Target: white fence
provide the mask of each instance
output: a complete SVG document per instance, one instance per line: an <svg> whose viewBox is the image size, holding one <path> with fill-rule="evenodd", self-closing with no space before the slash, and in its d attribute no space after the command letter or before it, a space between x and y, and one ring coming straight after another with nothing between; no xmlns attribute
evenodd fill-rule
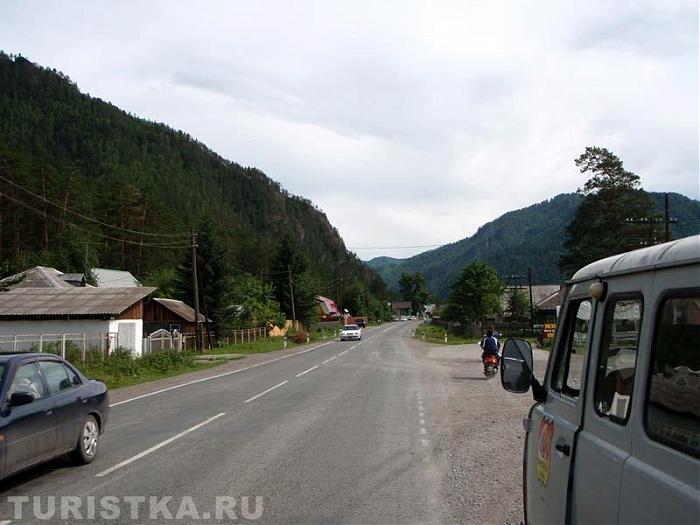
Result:
<svg viewBox="0 0 700 525"><path fill-rule="evenodd" d="M258 327L254 328L237 330L224 330L219 332L217 339L219 345L225 345L255 342L255 341L267 338L268 336L266 327Z"/></svg>
<svg viewBox="0 0 700 525"><path fill-rule="evenodd" d="M72 334L68 333L56 334L30 334L0 335L0 352L45 352L57 354L65 358L68 351L79 350L81 360L85 360L86 352L99 351L106 355L117 348L118 333L114 332L98 334Z"/></svg>

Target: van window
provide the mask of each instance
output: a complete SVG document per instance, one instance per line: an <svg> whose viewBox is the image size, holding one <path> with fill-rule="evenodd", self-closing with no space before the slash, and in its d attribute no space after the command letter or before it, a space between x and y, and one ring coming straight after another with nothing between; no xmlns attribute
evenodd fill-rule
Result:
<svg viewBox="0 0 700 525"><path fill-rule="evenodd" d="M650 437L693 456L700 457L700 291L681 297L667 298L660 307L655 332L651 373L646 410L646 428Z"/></svg>
<svg viewBox="0 0 700 525"><path fill-rule="evenodd" d="M594 394L594 404L597 413L617 423L626 423L630 411L642 317L642 300L639 298L610 301L606 307L599 363L596 376L596 384Z"/></svg>
<svg viewBox="0 0 700 525"><path fill-rule="evenodd" d="M583 368L588 349L588 333L592 309L590 299L573 300L569 305L560 343L552 378L552 388L556 391L571 397L578 397L580 391L583 374Z"/></svg>

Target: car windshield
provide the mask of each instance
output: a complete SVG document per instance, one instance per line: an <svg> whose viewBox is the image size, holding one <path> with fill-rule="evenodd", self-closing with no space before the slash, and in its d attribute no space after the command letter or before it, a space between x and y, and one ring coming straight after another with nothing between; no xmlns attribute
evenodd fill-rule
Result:
<svg viewBox="0 0 700 525"><path fill-rule="evenodd" d="M356 325L347 325L342 329L348 331L357 330L360 328Z"/></svg>

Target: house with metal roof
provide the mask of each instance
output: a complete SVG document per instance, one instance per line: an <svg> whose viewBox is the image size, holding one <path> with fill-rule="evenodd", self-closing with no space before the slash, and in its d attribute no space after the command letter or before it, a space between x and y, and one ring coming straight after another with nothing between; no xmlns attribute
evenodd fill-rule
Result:
<svg viewBox="0 0 700 525"><path fill-rule="evenodd" d="M66 274L54 268L41 266L37 266L0 280L0 289L29 288L63 288L80 287L85 286L85 278L83 274Z"/></svg>
<svg viewBox="0 0 700 525"><path fill-rule="evenodd" d="M149 335L159 330L164 329L171 333L176 330L182 334L196 334L195 312L193 308L180 300L161 298L151 298L144 306L144 334ZM207 337L207 318L200 313L199 318L204 336Z"/></svg>
<svg viewBox="0 0 700 525"><path fill-rule="evenodd" d="M150 287L101 289L92 287L76 287L75 286L41 287L34 286L16 287L0 293L0 336L40 336L48 334L82 334L87 337L100 337L106 334L115 334L117 346L129 349L136 355L140 355L142 351L144 303L156 289Z"/></svg>
<svg viewBox="0 0 700 525"><path fill-rule="evenodd" d="M92 268L91 272L95 280L97 287L103 288L110 287L139 287L140 284L136 278L128 271L99 268Z"/></svg>

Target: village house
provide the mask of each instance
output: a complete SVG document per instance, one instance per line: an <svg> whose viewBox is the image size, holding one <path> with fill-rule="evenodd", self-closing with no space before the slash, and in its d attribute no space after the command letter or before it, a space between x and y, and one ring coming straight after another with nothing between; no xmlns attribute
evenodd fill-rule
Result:
<svg viewBox="0 0 700 525"><path fill-rule="evenodd" d="M182 301L173 299L157 298L153 298L144 305L144 334L151 334L159 330L165 330L172 333L176 330L182 334L196 334L195 312L193 308ZM198 318L201 325L203 336L207 338L207 318L200 313Z"/></svg>
<svg viewBox="0 0 700 525"><path fill-rule="evenodd" d="M17 344L22 342L31 343L36 350L41 349L43 339L57 341L56 336L69 337L76 344L89 340L91 346L104 347L106 340L110 346L126 348L139 356L142 352L144 302L156 289L151 287L102 289L90 287L69 287L40 288L36 287L18 287L0 293L0 338L4 337L4 343L14 345L8 350L27 350L27 348L18 348ZM115 340L110 339L112 333Z"/></svg>

